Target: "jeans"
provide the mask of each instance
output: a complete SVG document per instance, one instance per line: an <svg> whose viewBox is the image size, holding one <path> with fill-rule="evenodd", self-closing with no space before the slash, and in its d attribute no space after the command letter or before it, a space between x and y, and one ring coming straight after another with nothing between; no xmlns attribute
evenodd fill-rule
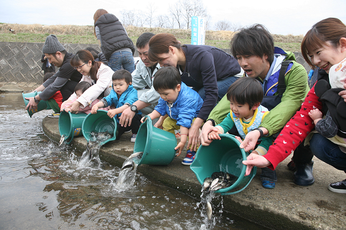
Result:
<svg viewBox="0 0 346 230"><path fill-rule="evenodd" d="M273 182L276 182L277 181L277 177L276 172L275 170L271 170L270 168L266 167L261 169L262 171L260 175L260 177L261 181L265 180Z"/></svg>
<svg viewBox="0 0 346 230"><path fill-rule="evenodd" d="M228 77L225 79L217 81L218 91L218 100L222 100L220 99L226 94L228 89L239 77L231 76L232 77ZM203 86L202 88L198 90L198 94L202 97L203 101L205 98L205 91Z"/></svg>
<svg viewBox="0 0 346 230"><path fill-rule="evenodd" d="M115 51L111 56L108 62L109 67L114 71L116 71L122 69L122 67L132 73L135 69L134 59L131 52L125 51Z"/></svg>
<svg viewBox="0 0 346 230"><path fill-rule="evenodd" d="M335 144L320 134L319 135L318 133L313 135L312 139L310 141L310 148L314 155L321 160L337 169L342 170L346 172L346 153L342 152L339 147L339 146Z"/></svg>

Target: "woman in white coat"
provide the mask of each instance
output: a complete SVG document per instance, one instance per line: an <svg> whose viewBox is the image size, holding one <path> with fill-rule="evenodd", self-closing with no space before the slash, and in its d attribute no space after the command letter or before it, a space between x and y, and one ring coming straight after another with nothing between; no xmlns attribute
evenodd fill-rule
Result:
<svg viewBox="0 0 346 230"><path fill-rule="evenodd" d="M102 63L103 62L94 61L93 55L87 50L80 50L73 56L70 62L73 67L83 75L81 81L85 81L90 82L92 86L85 91L80 97L77 97L76 93L73 93L68 100L74 102L66 107L62 105L61 110L69 111L73 113L78 113L80 107L84 107L91 104L94 100L101 96L106 96L110 93L112 85L112 76L114 72L110 67Z"/></svg>

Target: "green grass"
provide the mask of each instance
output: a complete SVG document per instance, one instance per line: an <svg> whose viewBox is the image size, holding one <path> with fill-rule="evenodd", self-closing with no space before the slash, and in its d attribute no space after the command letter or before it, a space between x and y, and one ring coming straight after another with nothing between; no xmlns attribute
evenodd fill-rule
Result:
<svg viewBox="0 0 346 230"><path fill-rule="evenodd" d="M19 42L40 43L44 43L46 38L50 34L46 33L42 34L32 33L19 33L15 34L7 33L0 33L0 42ZM67 35L62 34L58 35L60 43L85 44L98 44L98 42L93 34L87 35L75 35L71 34ZM285 50L285 51L300 52L300 43L296 42L287 43L283 42L275 42L275 46L277 46ZM204 44L217 47L221 49L230 49L229 42L231 41L221 40L206 40ZM178 39L184 44L190 44L191 40L189 39ZM131 36L134 45L139 37Z"/></svg>

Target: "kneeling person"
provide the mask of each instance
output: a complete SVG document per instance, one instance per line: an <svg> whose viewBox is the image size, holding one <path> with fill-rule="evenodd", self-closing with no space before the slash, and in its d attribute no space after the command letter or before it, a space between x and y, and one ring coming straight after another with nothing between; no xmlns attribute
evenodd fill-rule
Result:
<svg viewBox="0 0 346 230"><path fill-rule="evenodd" d="M136 101L138 100L137 94L137 90L133 88L132 83L132 78L130 73L126 70L122 69L115 72L112 77L112 90L110 94L92 107L91 113L95 114L99 108L110 106L114 106L116 109L110 109L107 114L111 119L115 116L118 123L117 130L117 140L125 131L132 130L131 142L135 142L136 137L140 124L141 117L141 113L139 110L132 119L131 125L126 127L121 126L118 119L121 115L122 112Z"/></svg>
<svg viewBox="0 0 346 230"><path fill-rule="evenodd" d="M160 94L160 98L158 104L153 112L149 114L151 119L160 118L155 124L155 127L162 128L166 131L170 132L174 134L174 131L180 129L181 139L175 149L178 153L178 157L180 155L186 143L189 130L193 121L197 116L203 104L203 100L197 92L190 88L181 81L181 77L178 71L175 67L170 66L159 69L156 74L153 84L156 91ZM182 163L185 165L192 165L196 151L187 150L187 154Z"/></svg>

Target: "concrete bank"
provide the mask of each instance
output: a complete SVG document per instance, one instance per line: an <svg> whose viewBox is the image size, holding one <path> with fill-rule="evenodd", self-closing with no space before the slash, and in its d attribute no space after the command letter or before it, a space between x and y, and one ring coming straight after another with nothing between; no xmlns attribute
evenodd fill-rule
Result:
<svg viewBox="0 0 346 230"><path fill-rule="evenodd" d="M312 186L304 187L298 186L293 183L293 174L286 166L289 160L287 159L277 167L278 182L275 189L271 190L262 188L259 176L259 170L251 183L244 191L234 195L229 195L224 197L224 208L234 214L272 229L344 229L346 225L346 195L333 193L326 189L329 183L341 180L345 178L345 174L314 158L314 170L315 182ZM171 164L167 166L157 166L139 165L137 171L166 185L199 199L201 187L195 175L188 166L182 166L181 161L184 156L183 152L180 157L175 158ZM100 155L101 159L115 165L120 167L125 159L133 153L133 149L134 143L130 143L130 134L126 133L120 139L103 146L100 151ZM60 138L58 126L58 119L46 118L43 119L42 125L45 134L54 141L58 142ZM81 150L86 150L86 140L82 137L78 137L73 140L72 145Z"/></svg>

